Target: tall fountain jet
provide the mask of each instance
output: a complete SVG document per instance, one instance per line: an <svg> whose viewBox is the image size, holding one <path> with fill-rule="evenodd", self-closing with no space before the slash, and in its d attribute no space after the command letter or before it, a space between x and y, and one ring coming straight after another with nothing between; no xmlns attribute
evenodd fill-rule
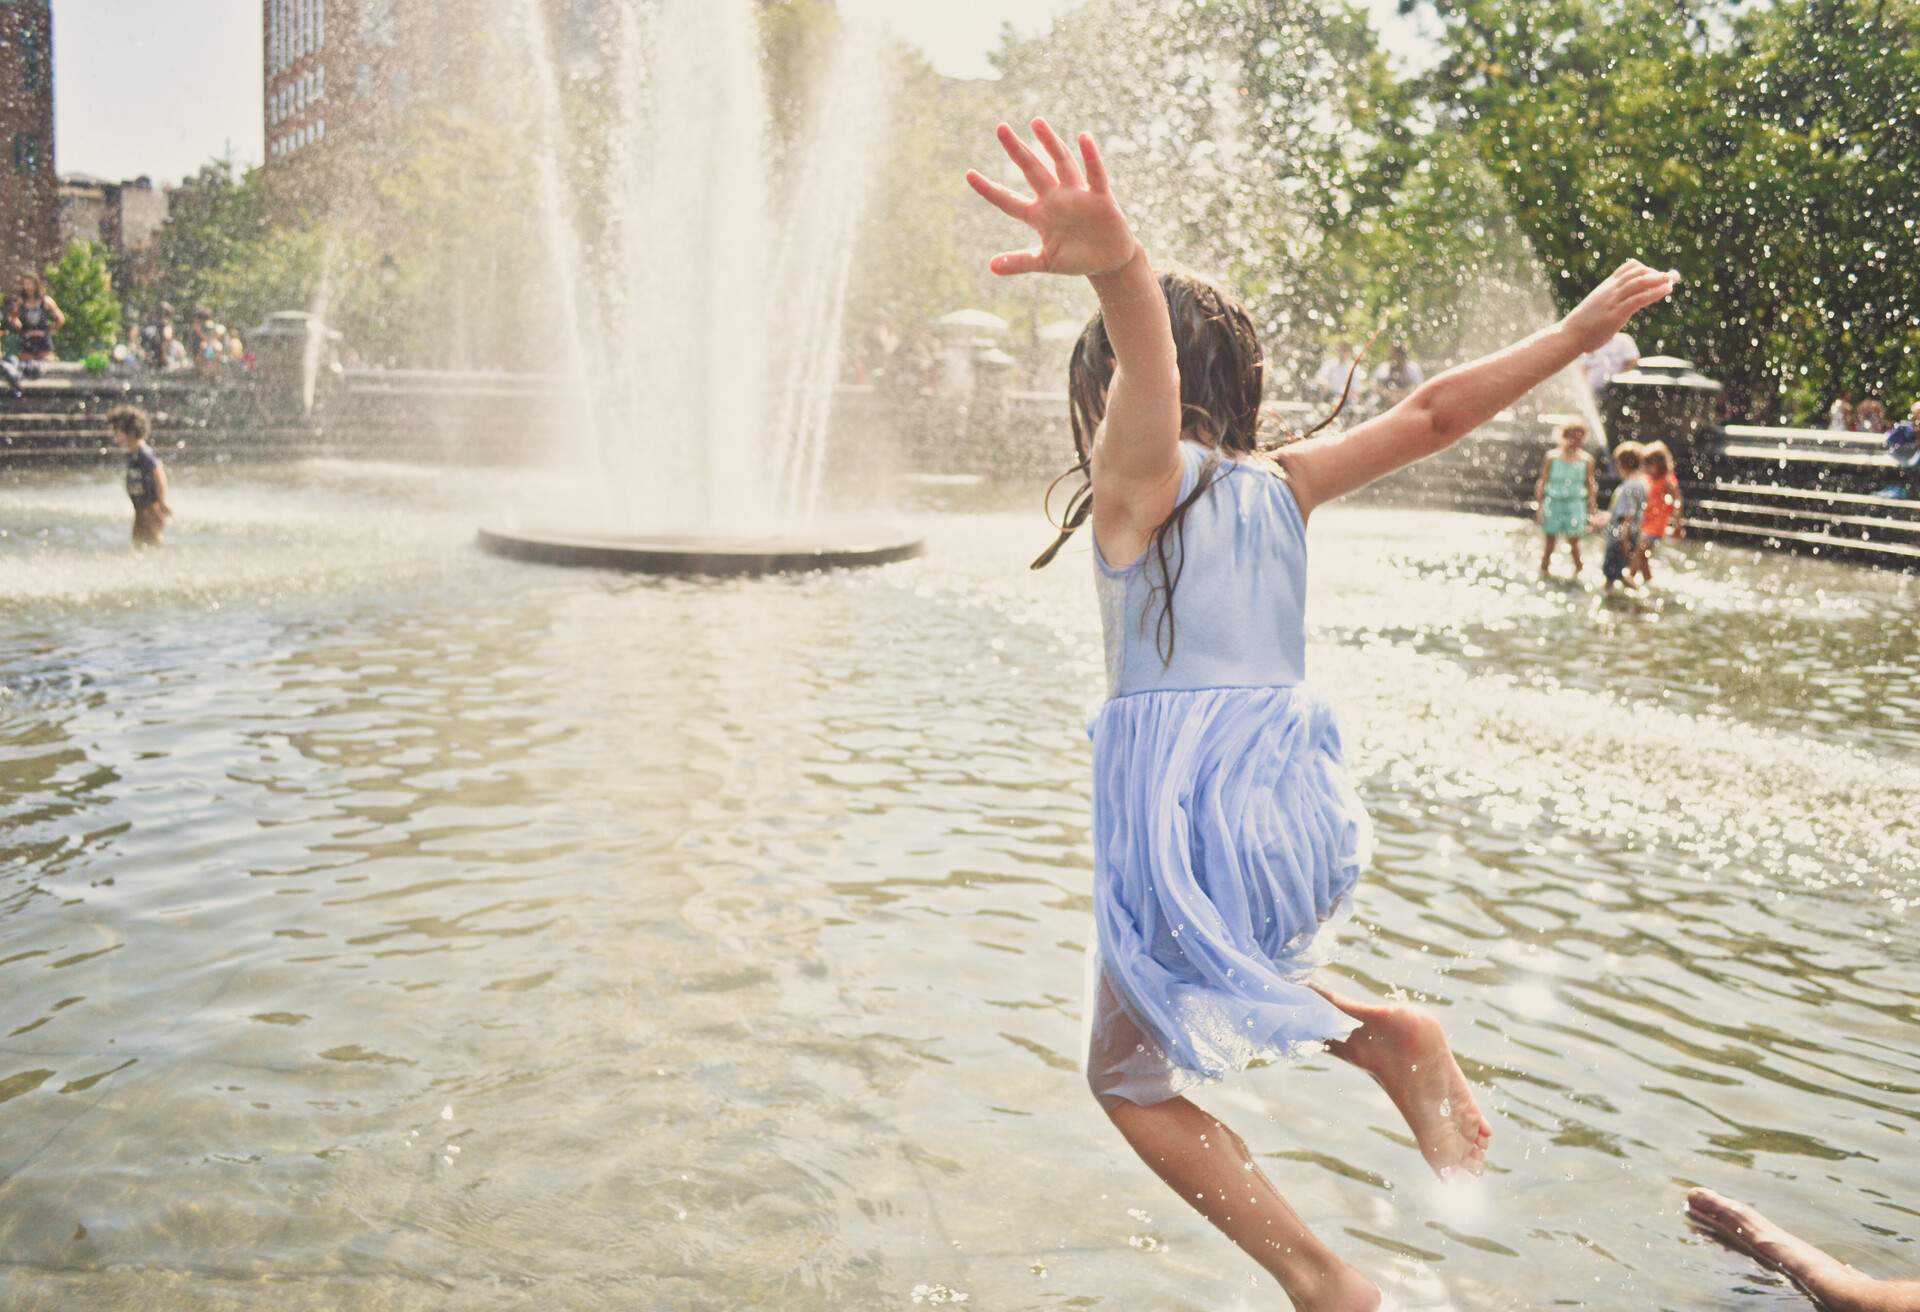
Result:
<svg viewBox="0 0 1920 1312"><path fill-rule="evenodd" d="M575 501L565 537L643 538L650 549L683 543L689 558L707 559L721 540L751 540L786 561L847 541L845 526L828 527L819 505L848 283L889 90L891 62L879 33L860 24L841 27L807 122L776 179L754 0L661 0L656 4L619 3L617 32L606 50L615 97L600 183L601 222L594 224L567 179L578 174L541 0L508 0L530 67L534 162L562 332L567 401L558 414L571 462L591 490ZM482 541L499 550L508 534L488 532ZM600 550L590 563L614 563Z"/></svg>

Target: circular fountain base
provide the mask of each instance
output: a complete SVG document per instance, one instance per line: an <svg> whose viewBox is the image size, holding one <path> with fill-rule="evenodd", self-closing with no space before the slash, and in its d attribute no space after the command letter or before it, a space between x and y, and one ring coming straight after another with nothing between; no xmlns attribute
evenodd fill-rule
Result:
<svg viewBox="0 0 1920 1312"><path fill-rule="evenodd" d="M855 524L832 526L805 535L756 538L673 536L644 537L512 528L482 528L478 535L479 546L495 555L536 563L665 575L745 576L881 565L921 555L924 543L885 526Z"/></svg>

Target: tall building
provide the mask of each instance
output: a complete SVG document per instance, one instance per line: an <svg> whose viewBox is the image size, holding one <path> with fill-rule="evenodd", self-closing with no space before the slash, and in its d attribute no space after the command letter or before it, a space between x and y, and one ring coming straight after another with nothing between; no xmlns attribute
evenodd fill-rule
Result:
<svg viewBox="0 0 1920 1312"><path fill-rule="evenodd" d="M0 153L0 168L6 175L0 190L0 278L10 290L21 273L41 270L58 256L59 186L54 160L53 25L49 0L0 0Z"/></svg>
<svg viewBox="0 0 1920 1312"><path fill-rule="evenodd" d="M304 200L326 202L348 196L369 170L404 145L407 115L422 107L458 109L490 94L482 65L496 24L497 0L263 0L264 119L267 167ZM579 54L569 47L594 41L612 0L535 0L546 14L563 62Z"/></svg>

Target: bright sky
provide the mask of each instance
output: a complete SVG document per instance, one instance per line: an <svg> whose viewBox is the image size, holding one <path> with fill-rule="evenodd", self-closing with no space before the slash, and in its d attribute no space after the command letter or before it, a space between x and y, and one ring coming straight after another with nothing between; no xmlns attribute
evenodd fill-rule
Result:
<svg viewBox="0 0 1920 1312"><path fill-rule="evenodd" d="M196 171L203 162L232 150L240 164L258 163L263 155L261 3L257 0L53 0L56 114L56 162L60 173L83 172L121 181L144 173L169 183Z"/></svg>
<svg viewBox="0 0 1920 1312"><path fill-rule="evenodd" d="M56 153L61 173L89 172L115 181L147 173L159 181L175 181L231 149L238 164L258 163L264 154L261 97L262 6L258 0L53 0L56 64ZM1002 25L1011 21L1021 32L1033 32L1075 0L838 0L844 14L881 20L925 52L938 71L961 78L990 75L987 52L996 47ZM1395 0L1364 0L1388 49L1403 59L1419 59L1422 43L1415 24L1395 15Z"/></svg>

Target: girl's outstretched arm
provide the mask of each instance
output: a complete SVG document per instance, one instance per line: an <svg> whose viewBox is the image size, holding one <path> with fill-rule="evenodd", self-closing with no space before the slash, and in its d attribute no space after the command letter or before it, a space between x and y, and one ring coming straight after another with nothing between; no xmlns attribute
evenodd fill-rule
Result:
<svg viewBox="0 0 1920 1312"><path fill-rule="evenodd" d="M1587 352L1601 348L1638 311L1666 297L1679 282L1677 273L1655 271L1631 259L1557 324L1499 352L1440 373L1386 413L1339 435L1312 439L1281 450L1277 455L1288 473L1303 514L1316 505L1347 494L1395 470L1444 449Z"/></svg>
<svg viewBox="0 0 1920 1312"><path fill-rule="evenodd" d="M1543 459L1534 494L1534 500L1536 504L1536 523L1544 523L1544 497L1554 456L1549 452Z"/></svg>
<svg viewBox="0 0 1920 1312"><path fill-rule="evenodd" d="M1043 118L1034 120L1031 128L1054 163L1050 170L1007 124L998 126L998 139L1036 194L1028 200L971 170L966 176L972 188L998 208L1036 230L1041 248L996 255L988 266L1002 277L1039 272L1088 277L1100 300L1105 327L1116 357L1104 419L1093 453L1095 531L1105 548L1111 536L1130 537L1124 524L1144 523L1148 533L1166 517L1179 482L1180 380L1166 301L1146 254L1116 202L1098 149L1088 133L1078 137L1085 172Z"/></svg>

